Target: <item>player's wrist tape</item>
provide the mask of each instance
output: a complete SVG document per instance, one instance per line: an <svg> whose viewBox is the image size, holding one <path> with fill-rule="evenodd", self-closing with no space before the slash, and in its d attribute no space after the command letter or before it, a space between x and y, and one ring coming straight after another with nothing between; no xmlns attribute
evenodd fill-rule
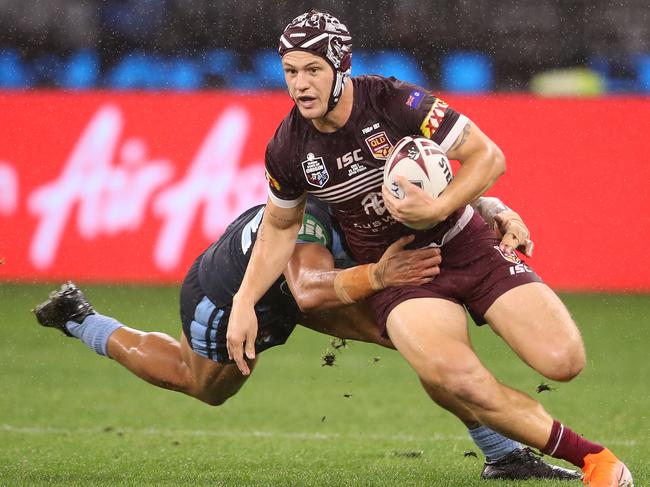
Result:
<svg viewBox="0 0 650 487"><path fill-rule="evenodd" d="M334 280L334 286L335 292L340 301L346 304L352 304L371 295L376 291L383 289L385 287L384 278L384 272L385 264L380 262L376 264L367 264L357 266L338 272Z"/></svg>

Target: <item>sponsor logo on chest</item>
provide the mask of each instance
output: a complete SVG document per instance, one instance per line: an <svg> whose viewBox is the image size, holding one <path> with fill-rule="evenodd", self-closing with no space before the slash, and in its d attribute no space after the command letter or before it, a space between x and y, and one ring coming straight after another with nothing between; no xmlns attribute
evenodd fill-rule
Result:
<svg viewBox="0 0 650 487"><path fill-rule="evenodd" d="M340 171L340 169L347 168L348 172L348 176L353 176L362 172L368 169L368 167L361 163L364 159L361 149L357 149L347 153L342 156L337 158L337 167Z"/></svg>
<svg viewBox="0 0 650 487"><path fill-rule="evenodd" d="M307 182L311 185L322 189L328 181L330 177L322 157L317 157L312 153L307 153L307 159L301 163Z"/></svg>

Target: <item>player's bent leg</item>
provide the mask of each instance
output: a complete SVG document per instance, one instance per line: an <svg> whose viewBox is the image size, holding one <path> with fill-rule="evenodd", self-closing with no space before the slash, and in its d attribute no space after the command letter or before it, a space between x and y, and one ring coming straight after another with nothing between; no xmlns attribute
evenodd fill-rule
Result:
<svg viewBox="0 0 650 487"><path fill-rule="evenodd" d="M553 465L544 461L532 450L515 441L503 436L486 426L481 425L474 414L460 401L455 397L441 388L427 383L421 380L422 386L433 401L459 418L465 425L472 440L485 456L485 463L479 478L486 480L517 480L540 479L567 480L578 480L583 476L577 471Z"/></svg>
<svg viewBox="0 0 650 487"><path fill-rule="evenodd" d="M441 388L422 381L423 387L433 401L459 418L468 428L468 434L487 459L480 478L487 479L521 480L530 478L572 480L580 478L580 474L568 469L563 469L544 462L532 453L530 449L523 448L520 444L503 436L487 427L479 424L475 415L459 400ZM312 312L305 316L304 325L316 331L341 338L364 341L394 348L391 342L381 335L375 322L373 313L363 302L355 305L321 312Z"/></svg>
<svg viewBox="0 0 650 487"><path fill-rule="evenodd" d="M586 483L594 487L616 487L632 485L632 479L626 466L607 449L582 437L549 416L541 405L525 394L500 384L481 364L470 345L464 320L464 309L457 304L439 299L423 298L403 301L390 312L387 322L387 329L392 342L422 380L442 388L463 402L479 421L506 436L538 449L548 455L568 461L584 470Z"/></svg>
<svg viewBox="0 0 650 487"><path fill-rule="evenodd" d="M214 360L202 357L191 350L184 336L180 342L165 334L156 332L145 332L127 327L113 318L97 313L81 290L72 283L66 283L58 290L51 293L48 299L33 310L39 323L43 326L56 328L69 336L79 338L85 345L98 354L112 358L137 376L152 384L163 388L182 392L210 404L218 405L237 392L246 379L237 370L236 366L218 362Z"/></svg>
<svg viewBox="0 0 650 487"><path fill-rule="evenodd" d="M124 326L111 333L107 347L108 356L116 361L140 378L156 386L185 393L191 390L191 376L190 371L181 354L179 342L168 335L156 332L145 332Z"/></svg>
<svg viewBox="0 0 650 487"><path fill-rule="evenodd" d="M137 376L153 385L186 394L210 405L221 405L241 388L247 377L236 373L237 369L235 365L220 363L194 353L189 346L183 334L180 342L165 334L156 332L145 332L126 327L121 327L111 334L107 347L108 355ZM249 363L252 369L253 364Z"/></svg>
<svg viewBox="0 0 650 487"><path fill-rule="evenodd" d="M501 295L490 307L485 314L485 318L496 333L502 337L521 359L534 369L551 380L568 381L578 375L585 365L585 351L580 333L568 310L559 298L545 283L529 283L514 288Z"/></svg>
<svg viewBox="0 0 650 487"><path fill-rule="evenodd" d="M422 380L443 389L464 403L482 424L487 425L506 436L534 447L541 448L546 444L553 422L552 418L529 396L501 385L482 364L470 346L464 308L457 304L442 299L423 298L404 301L394 308L389 315L387 323L388 334L396 347Z"/></svg>

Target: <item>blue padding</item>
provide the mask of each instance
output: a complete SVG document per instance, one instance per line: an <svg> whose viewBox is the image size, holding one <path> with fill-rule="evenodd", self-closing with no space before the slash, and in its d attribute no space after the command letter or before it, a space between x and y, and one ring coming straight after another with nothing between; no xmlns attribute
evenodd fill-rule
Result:
<svg viewBox="0 0 650 487"><path fill-rule="evenodd" d="M64 62L57 54L48 53L38 56L32 63L32 67L34 71L34 74L37 80L45 85L54 85L58 84L58 80L61 72L64 67Z"/></svg>
<svg viewBox="0 0 650 487"><path fill-rule="evenodd" d="M427 86L428 83L422 71L418 61L407 53L400 51L386 51L378 55L378 65L381 71L384 76L393 76L401 80L422 86Z"/></svg>
<svg viewBox="0 0 650 487"><path fill-rule="evenodd" d="M636 60L637 70L637 81L639 90L646 93L650 93L650 54L638 56Z"/></svg>
<svg viewBox="0 0 650 487"><path fill-rule="evenodd" d="M261 50L255 54L253 58L253 70L259 81L259 87L268 89L283 88L286 86L280 58L276 50Z"/></svg>
<svg viewBox="0 0 650 487"><path fill-rule="evenodd" d="M177 58L171 60L167 65L164 86L169 89L186 91L187 90L198 90L204 86L203 74L198 63L191 59L185 58Z"/></svg>
<svg viewBox="0 0 650 487"><path fill-rule="evenodd" d="M492 60L488 55L478 52L468 52L458 51L445 56L442 61L442 88L447 91L479 93L492 90L494 85L494 69Z"/></svg>
<svg viewBox="0 0 650 487"><path fill-rule="evenodd" d="M398 79L416 84L422 86L427 86L428 82L417 60L409 54L403 51L392 50L384 51L372 51L361 50L357 51L353 51L352 60L352 74L355 76L369 74L376 74L389 77L393 76Z"/></svg>
<svg viewBox="0 0 650 487"><path fill-rule="evenodd" d="M34 83L34 77L28 66L23 61L20 55L16 49L12 48L4 48L0 50L0 87L4 88L19 89L30 88Z"/></svg>
<svg viewBox="0 0 650 487"><path fill-rule="evenodd" d="M600 75L604 81L607 92L627 92L634 91L641 88L641 82L634 75L639 66L634 66L634 62L630 59L623 56L617 56L611 57L603 55L591 55L588 61L588 67ZM619 75L622 72L624 76Z"/></svg>
<svg viewBox="0 0 650 487"><path fill-rule="evenodd" d="M132 53L124 56L113 68L109 73L107 77L107 83L109 87L120 89L158 89L165 88L165 61L156 56L148 56L142 53Z"/></svg>
<svg viewBox="0 0 650 487"><path fill-rule="evenodd" d="M70 57L57 78L57 83L61 88L76 89L88 89L97 86L100 78L100 60L97 52L89 49L84 49L75 53Z"/></svg>
<svg viewBox="0 0 650 487"><path fill-rule="evenodd" d="M253 73L243 72L239 72L232 75L225 80L226 84L226 88L231 90L248 91L253 91L261 89L260 78Z"/></svg>
<svg viewBox="0 0 650 487"><path fill-rule="evenodd" d="M202 66L203 72L208 75L225 77L230 75L239 68L239 56L234 50L224 48L222 49L216 49L203 53L200 59Z"/></svg>

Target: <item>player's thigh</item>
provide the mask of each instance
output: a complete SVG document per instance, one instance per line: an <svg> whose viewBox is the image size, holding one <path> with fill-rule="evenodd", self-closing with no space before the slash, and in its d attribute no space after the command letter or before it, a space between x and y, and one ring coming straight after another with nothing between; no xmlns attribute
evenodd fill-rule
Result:
<svg viewBox="0 0 650 487"><path fill-rule="evenodd" d="M432 298L418 298L404 301L399 304L388 314L387 331L394 345L424 382L434 385L448 384L455 374L459 378L471 375L474 370L483 368L471 347L468 334L466 313L461 305L444 299Z"/></svg>
<svg viewBox="0 0 650 487"><path fill-rule="evenodd" d="M394 348L390 340L382 336L372 311L363 301L353 305L305 313L299 323L315 331L340 338L361 341L378 344L390 348Z"/></svg>
<svg viewBox="0 0 650 487"><path fill-rule="evenodd" d="M559 298L545 283L529 283L511 289L495 300L485 313L485 317L489 324L525 362L544 375L555 380L568 380L577 374L583 368L585 359L583 342L579 331L568 310Z"/></svg>

